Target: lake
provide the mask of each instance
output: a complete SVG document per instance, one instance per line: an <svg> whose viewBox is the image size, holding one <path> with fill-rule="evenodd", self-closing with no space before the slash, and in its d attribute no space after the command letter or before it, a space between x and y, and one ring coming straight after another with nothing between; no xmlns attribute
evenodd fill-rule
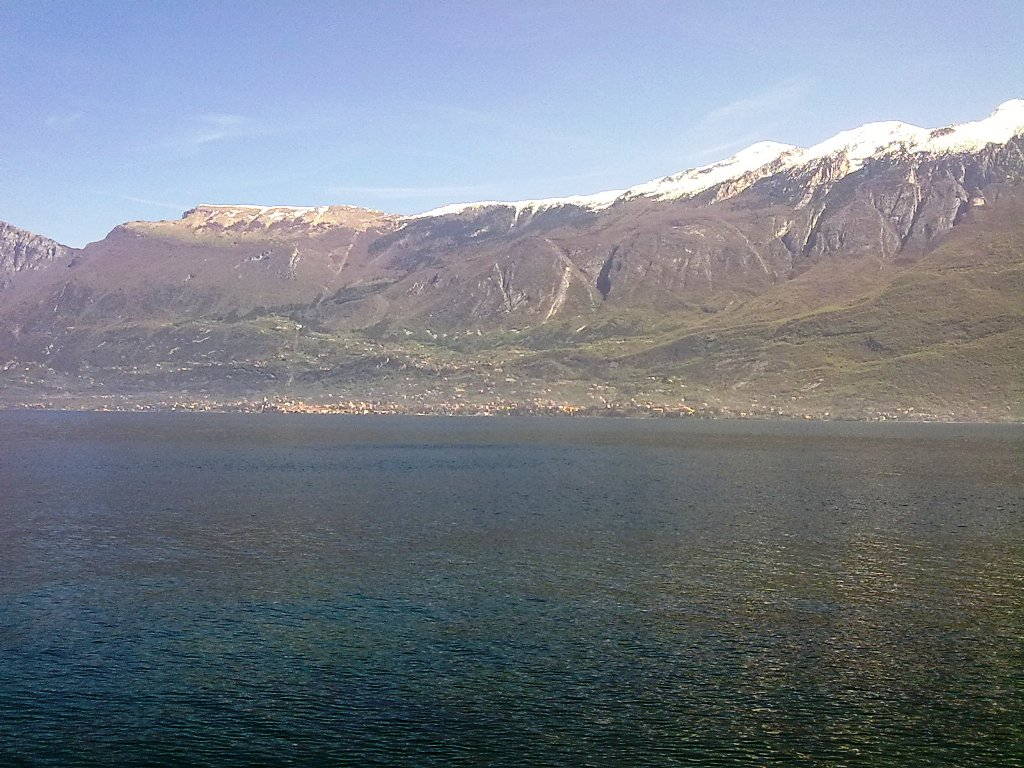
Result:
<svg viewBox="0 0 1024 768"><path fill-rule="evenodd" d="M1024 429L1016 426L558 419L5 412L0 424L0 765L701 766L1020 766L1024 756Z"/></svg>

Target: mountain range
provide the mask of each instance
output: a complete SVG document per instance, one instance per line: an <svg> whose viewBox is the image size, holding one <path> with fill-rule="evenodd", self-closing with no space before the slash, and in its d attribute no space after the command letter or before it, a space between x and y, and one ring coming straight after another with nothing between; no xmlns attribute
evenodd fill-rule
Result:
<svg viewBox="0 0 1024 768"><path fill-rule="evenodd" d="M177 220L121 223L102 240L77 249L0 222L0 403L82 407L168 405L216 406L231 402L368 402L411 410L588 409L862 418L1022 419L1024 383L1024 100L1012 100L980 121L928 130L900 122L871 123L806 148L762 141L723 161L620 190L553 199L453 204L410 217L349 206L197 205Z"/></svg>

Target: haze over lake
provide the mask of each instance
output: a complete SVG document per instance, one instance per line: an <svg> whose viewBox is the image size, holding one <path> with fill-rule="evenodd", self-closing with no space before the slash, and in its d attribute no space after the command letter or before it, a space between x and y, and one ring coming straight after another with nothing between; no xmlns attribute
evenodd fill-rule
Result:
<svg viewBox="0 0 1024 768"><path fill-rule="evenodd" d="M1024 430L1019 426L602 420L51 413L7 412L0 416L0 760L3 765L705 765L1019 765L1024 749Z"/></svg>

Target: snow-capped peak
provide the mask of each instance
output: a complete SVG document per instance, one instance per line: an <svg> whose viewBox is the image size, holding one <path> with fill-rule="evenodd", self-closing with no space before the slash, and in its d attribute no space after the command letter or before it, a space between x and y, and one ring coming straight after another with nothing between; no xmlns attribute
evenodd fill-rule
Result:
<svg viewBox="0 0 1024 768"><path fill-rule="evenodd" d="M904 147L918 143L926 139L929 131L910 124L897 121L886 121L866 124L855 129L841 132L830 138L807 149L801 150L793 159L795 164L802 165L812 161L831 156L842 156L854 167L860 167L864 161L896 146Z"/></svg>
<svg viewBox="0 0 1024 768"><path fill-rule="evenodd" d="M642 198L658 201L667 201L691 198L715 187L714 201L733 196L760 179L783 170L792 170L828 159L835 161L828 174L830 182L861 169L867 161L894 153L917 154L921 153L942 154L979 151L992 144L1004 144L1016 136L1024 135L1024 99L1012 99L1001 104L985 119L933 129L929 129L898 121L875 122L842 132L808 148L772 141L760 141L723 160L656 179L632 187L589 194L516 201L490 201L449 204L419 214L391 218L406 220L441 217L491 209L503 209L512 212L512 227L543 211L565 207L594 211L604 210L619 202ZM203 220L225 227L243 223L254 225L288 222L327 225L340 221L373 220L387 215L380 212L346 206L324 206L314 207L204 204L184 213L183 220Z"/></svg>
<svg viewBox="0 0 1024 768"><path fill-rule="evenodd" d="M608 208L617 201L639 197L648 197L659 200L669 200L692 196L724 182L738 179L758 169L769 165L797 147L772 141L763 141L750 146L730 158L712 164L654 180L623 190L612 190L594 194L519 201L488 201L447 205L407 218L426 218L459 214L468 211L498 207L514 209L514 224L524 215L562 206L572 206L596 211Z"/></svg>
<svg viewBox="0 0 1024 768"><path fill-rule="evenodd" d="M866 161L895 152L937 154L978 151L991 144L1002 144L1024 133L1024 98L1003 102L987 119L934 129L929 129L898 121L871 123L840 133L807 149L772 141L759 142L722 161L657 179L622 190L614 190L595 194L508 202L493 201L447 205L408 218L426 218L460 214L467 211L499 207L514 209L513 226L525 215L563 206L572 206L596 211L607 208L619 201L640 198L666 201L688 198L725 183L743 182L729 186L728 195L735 194L760 178L784 169L794 169L828 158L836 158L839 169L833 180L860 169Z"/></svg>
<svg viewBox="0 0 1024 768"><path fill-rule="evenodd" d="M894 121L867 124L851 131L844 131L829 139L802 152L795 160L801 164L833 155L842 155L849 162L851 170L861 166L865 160L894 151L903 151L911 154L924 153L941 154L945 153L978 151L990 144L1001 144L1024 132L1024 100L1005 101L986 119L934 129L929 129Z"/></svg>
<svg viewBox="0 0 1024 768"><path fill-rule="evenodd" d="M787 154L799 149L795 146L771 141L762 141L750 146L727 159L705 166L681 172L629 188L621 198L648 197L659 200L672 200L692 196L725 182L737 180L775 162Z"/></svg>
<svg viewBox="0 0 1024 768"><path fill-rule="evenodd" d="M897 121L870 123L849 131L842 132L810 148L793 154L788 165L797 167L828 157L834 157L844 163L845 173L851 173L862 167L867 160L896 152L911 154L945 154L957 152L976 152L991 144L1004 144L1015 136L1024 133L1024 100L1005 101L986 119L934 129L928 129Z"/></svg>
<svg viewBox="0 0 1024 768"><path fill-rule="evenodd" d="M925 146L918 151L940 152L977 151L989 144L1001 144L1024 132L1024 99L1014 99L1002 103L988 118L978 121L965 123L931 131Z"/></svg>

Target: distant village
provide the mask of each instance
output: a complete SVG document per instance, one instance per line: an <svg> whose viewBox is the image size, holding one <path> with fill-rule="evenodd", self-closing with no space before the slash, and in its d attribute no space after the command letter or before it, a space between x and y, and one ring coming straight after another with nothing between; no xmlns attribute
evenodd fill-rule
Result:
<svg viewBox="0 0 1024 768"><path fill-rule="evenodd" d="M536 398L522 401L494 400L483 402L414 400L400 403L383 400L333 399L307 400L291 397L274 397L226 399L152 399L119 395L101 395L88 398L57 398L7 404L11 407L32 409L122 412L191 412L309 414L460 416L517 416L626 417L735 419L776 419L889 421L961 421L957 414L928 413L912 408L899 408L888 411L866 411L861 415L845 413L833 415L830 411L789 411L776 407L756 407L739 408L704 402L667 404L641 400L609 401L592 404L583 404Z"/></svg>

